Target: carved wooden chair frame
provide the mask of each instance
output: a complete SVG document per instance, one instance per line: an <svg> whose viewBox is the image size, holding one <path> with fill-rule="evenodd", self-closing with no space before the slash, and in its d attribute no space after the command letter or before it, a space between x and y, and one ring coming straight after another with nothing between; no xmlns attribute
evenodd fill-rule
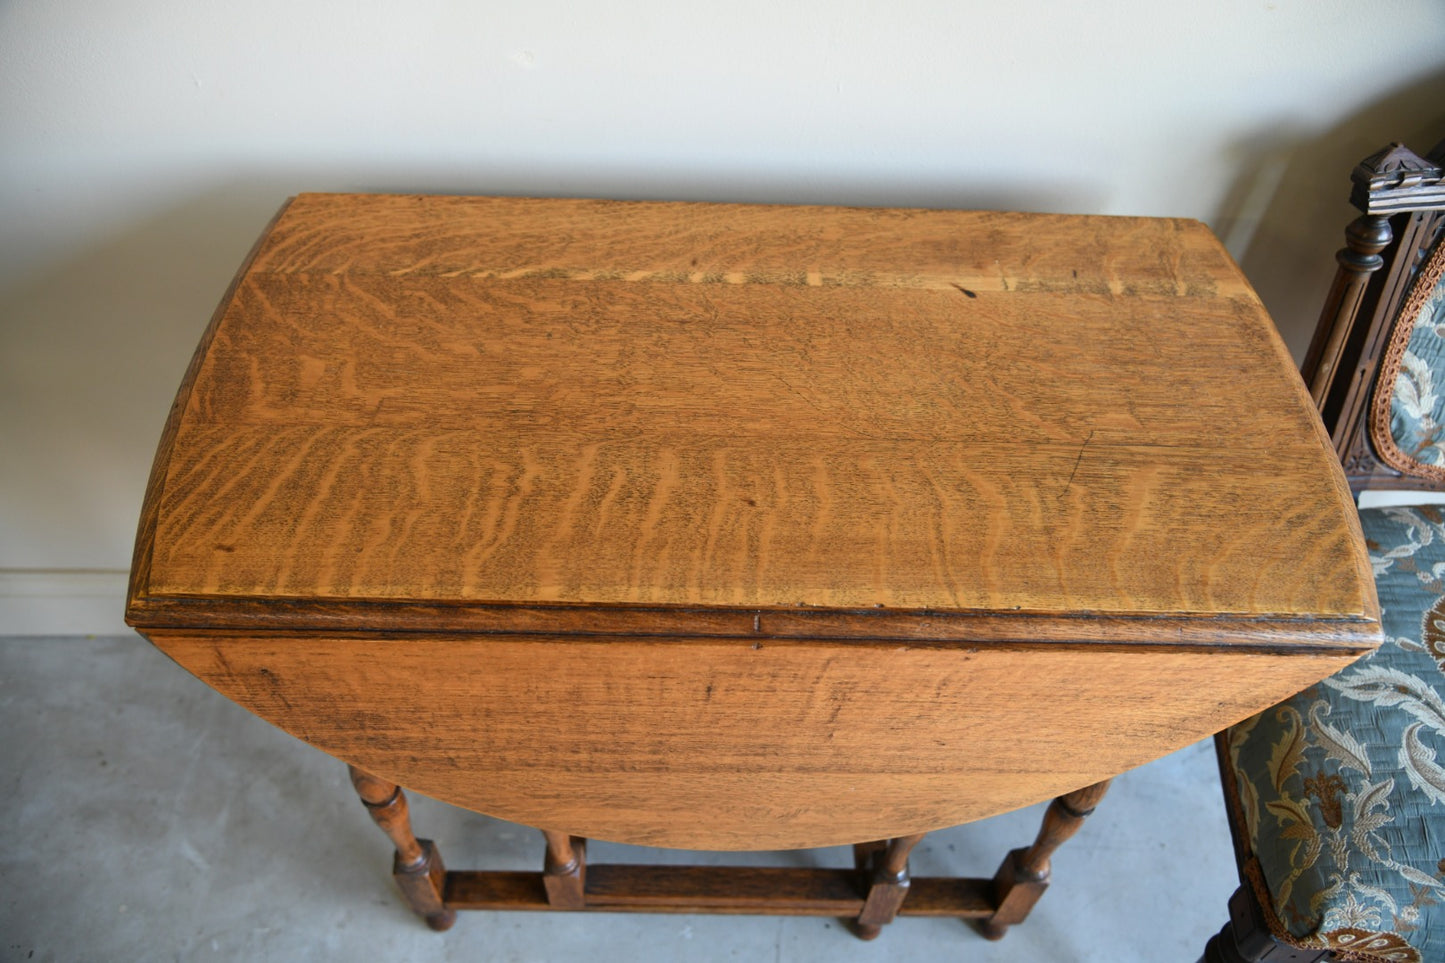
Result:
<svg viewBox="0 0 1445 963"><path fill-rule="evenodd" d="M1424 158L1396 143L1366 158L1353 170L1351 203L1363 213L1346 228L1346 245L1337 253L1338 270L1301 369L1354 493L1375 489L1430 491L1445 489L1445 468L1424 464L1399 449L1390 431L1391 397L1418 310L1445 265L1445 144L1443 140ZM1304 949L1284 939L1283 925L1262 902L1262 873L1232 806L1227 806L1242 884L1229 900L1230 922L1209 942L1202 963L1315 963L1342 958L1332 950ZM1234 774L1223 732L1217 738L1218 757L1227 800L1232 795Z"/></svg>
<svg viewBox="0 0 1445 963"><path fill-rule="evenodd" d="M1400 317L1414 317L1405 301L1424 287L1413 283L1445 229L1445 144L1443 140L1425 159L1396 143L1359 163L1352 174L1351 202L1363 213L1346 228L1346 246L1336 254L1340 266L1301 370L1355 492L1371 489L1436 490L1445 489L1445 470L1421 464L1396 448L1389 432L1390 397L1399 363L1409 339L1409 324L1395 324ZM1382 392L1374 390L1380 384L1389 386Z"/></svg>

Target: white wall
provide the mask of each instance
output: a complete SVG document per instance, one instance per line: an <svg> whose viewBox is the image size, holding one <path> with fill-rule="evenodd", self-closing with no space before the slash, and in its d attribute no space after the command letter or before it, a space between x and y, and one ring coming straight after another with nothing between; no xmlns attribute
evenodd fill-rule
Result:
<svg viewBox="0 0 1445 963"><path fill-rule="evenodd" d="M1227 239L1297 351L1303 347L1346 218L1344 179L1356 159L1395 137L1423 150L1445 133L1445 5L1436 0L1212 0L1208 3L933 0L794 0L701 5L672 2L415 0L411 3L151 0L0 4L0 632L118 630L122 588L144 481L168 403L200 331L252 240L285 197L300 190L381 189L977 207L1201 217Z"/></svg>

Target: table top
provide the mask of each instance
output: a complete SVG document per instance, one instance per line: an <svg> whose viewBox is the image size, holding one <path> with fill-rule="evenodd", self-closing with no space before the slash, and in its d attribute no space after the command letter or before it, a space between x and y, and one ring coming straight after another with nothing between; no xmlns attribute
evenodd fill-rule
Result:
<svg viewBox="0 0 1445 963"><path fill-rule="evenodd" d="M1089 785L1211 734L1338 670L1379 642L1374 584L1347 487L1291 362L1258 300L1208 229L1192 221L987 213L443 197L300 195L264 234L203 337L163 434L141 519L127 618L173 658L220 692L328 753L436 798L520 823L622 842L716 849L809 847L904 836L994 814Z"/></svg>
<svg viewBox="0 0 1445 963"><path fill-rule="evenodd" d="M199 347L161 446L139 543L130 610L133 624L432 624L455 628L632 631L647 627L879 637L1137 639L1360 646L1375 622L1373 587L1347 490L1283 344L1245 279L1206 226L1186 220L967 212L312 193L292 199L257 245Z"/></svg>

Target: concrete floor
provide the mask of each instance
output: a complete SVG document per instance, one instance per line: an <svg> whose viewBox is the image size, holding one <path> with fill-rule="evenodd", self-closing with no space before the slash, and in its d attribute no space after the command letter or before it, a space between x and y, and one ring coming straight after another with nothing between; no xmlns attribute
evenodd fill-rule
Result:
<svg viewBox="0 0 1445 963"><path fill-rule="evenodd" d="M1053 885L1027 922L998 943L987 942L957 920L899 919L875 943L858 942L838 921L825 919L614 915L464 914L448 934L432 934L404 909L389 877L389 845L353 796L343 766L227 702L134 636L0 638L0 762L8 811L0 841L0 959L32 961L272 960L605 961L683 960L818 961L955 959L977 961L1193 961L1222 922L1236 880L1211 747L1204 742L1120 777L1096 814L1056 856ZM541 838L533 831L411 795L418 834L434 837L452 868L537 868ZM913 873L990 875L1005 850L1030 841L1042 811L1035 808L934 834L914 851ZM695 861L698 856L594 843L591 861ZM847 850L752 857L784 864L847 865Z"/></svg>

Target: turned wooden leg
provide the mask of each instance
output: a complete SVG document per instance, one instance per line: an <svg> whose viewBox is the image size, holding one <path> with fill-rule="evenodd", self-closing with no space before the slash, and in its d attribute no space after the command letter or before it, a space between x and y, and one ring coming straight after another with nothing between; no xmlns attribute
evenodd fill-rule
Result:
<svg viewBox="0 0 1445 963"><path fill-rule="evenodd" d="M456 918L455 911L446 908L444 898L446 871L438 851L430 840L419 840L413 835L405 795L396 784L381 779L350 765L349 770L353 785L372 818L391 840L395 847L393 875L412 909L424 918L430 929L441 931L451 928Z"/></svg>
<svg viewBox="0 0 1445 963"><path fill-rule="evenodd" d="M884 843L858 844L855 848L855 863L865 859L872 865L872 875L864 906L855 922L855 932L860 939L869 940L876 938L883 927L894 919L906 896L909 888L908 858L912 849L926 834L919 834L892 839Z"/></svg>
<svg viewBox="0 0 1445 963"><path fill-rule="evenodd" d="M875 863L875 857L887 850L888 840L880 840L853 844L854 864L857 871L870 881Z"/></svg>
<svg viewBox="0 0 1445 963"><path fill-rule="evenodd" d="M578 910L585 907L585 876L586 862L585 855L586 839L581 837L573 837L563 833L547 830L542 830L547 846L543 879L549 905L558 909Z"/></svg>
<svg viewBox="0 0 1445 963"><path fill-rule="evenodd" d="M979 924L979 931L989 940L1001 939L1010 926L1023 921L1049 884L1051 856L1058 847L1075 833L1106 792L1110 781L1106 781L1057 797L1048 807L1039 833L1031 848L1011 850L994 877L995 913Z"/></svg>

